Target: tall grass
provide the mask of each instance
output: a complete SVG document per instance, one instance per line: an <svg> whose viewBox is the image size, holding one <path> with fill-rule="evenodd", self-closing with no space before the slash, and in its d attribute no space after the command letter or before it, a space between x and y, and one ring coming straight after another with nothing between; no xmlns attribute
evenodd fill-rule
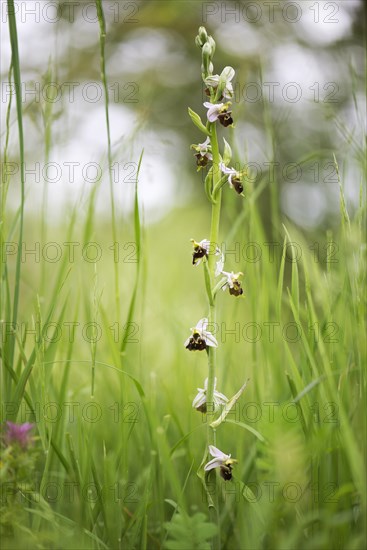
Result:
<svg viewBox="0 0 367 550"><path fill-rule="evenodd" d="M71 265L66 254L58 264L21 262L24 216L30 228L37 224L26 208L23 171L18 182L16 176L2 183L5 187L20 185L19 211L12 212L3 205L2 245L18 235L17 257L5 255L1 273L2 365L2 421L34 421L39 439L33 444L40 450L33 478L16 492L16 510L7 507L7 472L1 469L2 505L7 524L12 523L12 533L6 532L2 548L207 548L213 532L201 486L195 473L200 463L207 425L189 405L205 377L205 359L199 356L189 363L183 343L193 319L201 318L206 301L190 264L190 236L203 234L209 223L209 211L199 206L182 207L170 213L158 224L142 229L136 180L134 218L117 235L118 213L111 189L112 224L93 215L97 192L89 193L84 217L79 203L60 226L48 228L47 236L57 242L78 240L84 245L95 235L104 252L109 250L111 229L114 242L136 244L133 264L128 261L128 247L112 270L110 254L94 264L79 258ZM319 234L316 248L314 236L297 228L278 212L279 188L264 181L246 190L246 199L240 203L227 194L223 196L224 228L218 240L227 242L229 251L239 245L240 255L231 257L244 274L245 301L218 299L220 311L218 366L226 395L232 395L246 377L252 380L237 406L217 434L223 448L239 460L232 482L217 484L222 547L248 549L363 549L365 540L366 484L365 460L366 360L365 331L365 197L362 189L359 208L348 213L340 175L340 187L333 190L340 198L340 217L338 225ZM20 88L21 76L15 16L9 13L20 164L24 157ZM98 342L82 336L82 327L96 321L103 332ZM104 54L105 29L101 2L97 2L101 27L102 82L106 85ZM272 196L272 236L261 205L269 192ZM257 262L242 251L254 242L263 253ZM264 117L269 137L277 133L268 115ZM107 129L108 165L112 157L110 137ZM74 339L66 328L77 322ZM269 255L269 240L275 241L274 256ZM4 159L11 129L7 125ZM62 328L62 338L56 338L57 326ZM40 289L35 285L44 270ZM38 326L39 338L31 331ZM354 162L363 162L358 154Z"/></svg>

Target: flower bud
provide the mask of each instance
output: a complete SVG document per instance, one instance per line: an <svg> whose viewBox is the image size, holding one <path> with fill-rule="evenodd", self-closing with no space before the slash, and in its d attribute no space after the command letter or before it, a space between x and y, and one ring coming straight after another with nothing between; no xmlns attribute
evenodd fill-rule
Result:
<svg viewBox="0 0 367 550"><path fill-rule="evenodd" d="M199 46L197 47L202 48L203 44L201 41L199 36L196 36L195 38L195 42L196 46Z"/></svg>
<svg viewBox="0 0 367 550"><path fill-rule="evenodd" d="M207 43L208 37L207 32L204 26L200 26L198 30L198 35L203 45L206 41Z"/></svg>
<svg viewBox="0 0 367 550"><path fill-rule="evenodd" d="M202 71L206 76L210 72L210 68L211 60L212 49L209 43L205 43L202 48Z"/></svg>
<svg viewBox="0 0 367 550"><path fill-rule="evenodd" d="M212 50L212 54L211 54L213 58L215 52L216 46L215 40L211 37L213 36L208 36L208 40L207 41L210 45Z"/></svg>

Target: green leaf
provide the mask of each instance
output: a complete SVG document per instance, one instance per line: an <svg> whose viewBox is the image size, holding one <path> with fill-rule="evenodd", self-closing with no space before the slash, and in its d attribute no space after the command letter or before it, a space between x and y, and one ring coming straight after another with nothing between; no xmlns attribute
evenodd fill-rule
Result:
<svg viewBox="0 0 367 550"><path fill-rule="evenodd" d="M266 439L257 430L245 423L236 421L231 419L225 420L227 424L228 423L234 424L250 432L258 438L261 442L266 443Z"/></svg>
<svg viewBox="0 0 367 550"><path fill-rule="evenodd" d="M195 126L205 134L211 138L211 134L206 127L202 122L200 116L195 112L192 109L188 108L188 112L191 119Z"/></svg>
<svg viewBox="0 0 367 550"><path fill-rule="evenodd" d="M284 240L283 244L283 248L281 262L279 272L278 282L277 295L277 314L279 319L281 319L282 305L283 290L284 280L285 258L286 258L286 247L287 237L285 237Z"/></svg>
<svg viewBox="0 0 367 550"><path fill-rule="evenodd" d="M139 158L135 184L134 209L134 225L137 259L137 268L136 270L134 286L129 306L128 313L123 334L120 352L123 356L128 342L127 333L128 335L128 328L132 321L135 310L136 300L140 280L141 258L141 250L142 246L141 237L141 229L138 193L138 183L142 160L144 152L143 148Z"/></svg>
<svg viewBox="0 0 367 550"><path fill-rule="evenodd" d="M223 411L219 417L209 425L213 428L217 428L225 419L235 404L241 396L248 383L249 379L243 384L243 385L240 389L226 404Z"/></svg>
<svg viewBox="0 0 367 550"><path fill-rule="evenodd" d="M213 523L207 521L207 517L202 513L199 512L191 516L179 513L175 514L170 522L164 523L164 527L167 531L169 536L163 547L168 550L210 550L210 541L218 532L218 527Z"/></svg>
<svg viewBox="0 0 367 550"><path fill-rule="evenodd" d="M297 313L299 313L299 276L298 271L297 258L294 253L292 247L292 278L291 282L292 294L293 303L294 303L297 309ZM289 244L293 244L292 243L291 237L285 225L283 223L283 227L288 238Z"/></svg>
<svg viewBox="0 0 367 550"><path fill-rule="evenodd" d="M208 198L211 203L215 204L215 202L212 195L213 183L213 167L211 167L206 176L204 184L206 194Z"/></svg>

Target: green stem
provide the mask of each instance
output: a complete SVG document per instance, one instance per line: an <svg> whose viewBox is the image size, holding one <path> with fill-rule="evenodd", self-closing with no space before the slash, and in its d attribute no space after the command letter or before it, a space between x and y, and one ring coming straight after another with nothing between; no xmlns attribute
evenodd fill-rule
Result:
<svg viewBox="0 0 367 550"><path fill-rule="evenodd" d="M219 166L220 159L216 126L216 122L211 125L211 141L213 160L213 189L218 188L216 202L212 204L211 230L210 233L210 249L208 259L208 266L210 285L212 290L214 287L216 260L215 251L219 236L219 229L222 191L219 185L221 178L221 174ZM208 372L207 401L208 411L214 412L214 387L216 367L216 348L208 347ZM212 545L213 550L220 549L220 524L218 502L218 488L216 488L213 500L215 508L210 508L210 516L212 521L216 523L218 527L218 534L213 538ZM211 290L211 296L208 295L209 301L209 314L208 318L209 324L209 331L216 327L216 306L214 293ZM207 418L208 422L207 431L207 446L212 445L216 446L216 434L215 429L211 428L209 422L209 418Z"/></svg>
<svg viewBox="0 0 367 550"><path fill-rule="evenodd" d="M13 331L15 332L17 328L17 322L19 301L21 270L21 257L23 241L24 214L25 194L25 175L24 152L24 140L22 110L21 83L20 63L19 56L17 30L17 26L16 22L14 0L8 0L9 32L11 45L13 73L15 89L16 105L18 128L20 166L21 195L20 214L20 222L15 276L14 295L13 301L12 324ZM15 334L11 334L11 338L9 364L13 365L15 349Z"/></svg>
<svg viewBox="0 0 367 550"><path fill-rule="evenodd" d="M219 228L221 204L221 190L219 188L216 203L212 205L211 229L210 234L210 251L208 261L209 272L211 287L214 288L215 268L216 258L214 253L219 237ZM216 348L209 346L208 353L208 366L209 370L208 374L207 401L208 406L213 408L214 398L213 400L216 363ZM216 127L214 122L211 129L211 141L213 160L213 188L217 185L221 178L221 174L219 166L219 151ZM208 318L209 324L209 330L216 326L216 313L215 296L209 302L209 314ZM207 437L208 441L208 445L215 443L215 434L208 424L208 432Z"/></svg>

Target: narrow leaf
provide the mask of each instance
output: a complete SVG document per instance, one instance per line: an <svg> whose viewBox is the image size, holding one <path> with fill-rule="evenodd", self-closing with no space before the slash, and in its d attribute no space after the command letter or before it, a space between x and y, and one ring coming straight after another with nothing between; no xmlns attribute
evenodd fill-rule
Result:
<svg viewBox="0 0 367 550"><path fill-rule="evenodd" d="M211 135L207 128L206 127L202 122L200 116L195 112L192 109L188 108L188 112L191 119L195 126L205 134L210 137Z"/></svg>

